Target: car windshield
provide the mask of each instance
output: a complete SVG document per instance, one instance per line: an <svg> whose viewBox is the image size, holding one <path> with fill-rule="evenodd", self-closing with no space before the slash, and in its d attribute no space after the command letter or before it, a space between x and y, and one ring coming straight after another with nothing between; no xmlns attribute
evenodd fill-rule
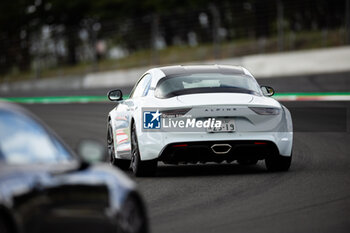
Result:
<svg viewBox="0 0 350 233"><path fill-rule="evenodd" d="M201 93L217 93L221 92L232 93L244 93L251 94L260 95L260 89L258 84L255 79L250 76L246 75L228 74L214 73L202 74L196 73L198 74L191 74L183 76L172 76L166 77L160 80L156 88L155 96L159 98L168 98L181 95Z"/></svg>
<svg viewBox="0 0 350 233"><path fill-rule="evenodd" d="M45 128L36 121L25 115L16 112L0 109L0 160L4 161L9 164L23 164L46 163L50 163L67 162L73 159L72 155L68 152L60 142L47 132Z"/></svg>

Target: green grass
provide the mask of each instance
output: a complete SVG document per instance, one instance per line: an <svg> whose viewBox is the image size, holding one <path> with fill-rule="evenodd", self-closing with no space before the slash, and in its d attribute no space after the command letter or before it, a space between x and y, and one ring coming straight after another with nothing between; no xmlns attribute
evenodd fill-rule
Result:
<svg viewBox="0 0 350 233"><path fill-rule="evenodd" d="M231 41L222 42L215 56L214 49L212 44L201 44L195 47L185 46L171 46L159 51L143 50L133 53L126 57L119 59L105 59L100 61L96 64L84 62L73 66L63 66L42 70L39 78L59 77L68 76L79 76L94 72L121 69L125 69L144 66L154 66L172 64L180 64L190 62L237 57L253 54L279 52L277 37L275 36L266 39L263 46L261 46L262 42L255 39L239 39ZM345 39L344 30L339 30L328 31L326 35L322 31L300 32L295 34L293 42L291 42L291 33L286 31L284 41L284 51L320 48L325 47L345 45ZM33 80L36 75L34 71L26 72L12 72L0 77L0 82L7 81L12 82L20 80Z"/></svg>

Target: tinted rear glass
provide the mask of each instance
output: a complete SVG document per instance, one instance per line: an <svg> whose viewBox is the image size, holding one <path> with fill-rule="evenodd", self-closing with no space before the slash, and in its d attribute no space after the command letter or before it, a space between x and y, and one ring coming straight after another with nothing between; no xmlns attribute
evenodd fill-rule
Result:
<svg viewBox="0 0 350 233"><path fill-rule="evenodd" d="M193 74L177 76L172 76L166 77L160 80L156 88L155 96L159 98L168 98L176 96L188 94L205 93L218 93L222 92L231 93L237 93L260 94L260 90L259 86L256 81L252 77L245 75L235 75L216 73L210 73L206 74L204 73L202 74Z"/></svg>

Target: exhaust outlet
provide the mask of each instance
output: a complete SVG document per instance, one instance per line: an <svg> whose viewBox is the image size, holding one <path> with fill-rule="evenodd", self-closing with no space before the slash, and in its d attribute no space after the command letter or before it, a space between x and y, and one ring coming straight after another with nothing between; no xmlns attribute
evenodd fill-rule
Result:
<svg viewBox="0 0 350 233"><path fill-rule="evenodd" d="M231 150L232 146L228 144L215 144L211 146L212 151L216 154L226 154Z"/></svg>

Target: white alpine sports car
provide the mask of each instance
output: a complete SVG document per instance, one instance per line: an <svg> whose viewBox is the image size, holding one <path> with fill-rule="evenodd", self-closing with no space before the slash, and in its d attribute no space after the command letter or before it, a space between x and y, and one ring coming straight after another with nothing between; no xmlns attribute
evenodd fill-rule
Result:
<svg viewBox="0 0 350 233"><path fill-rule="evenodd" d="M108 93L108 98L112 101L116 101L117 105L108 115L108 132L107 137L108 149L111 163L122 169L127 169L131 168L136 176L146 176L155 174L158 160L168 164L218 162L229 162L236 161L240 164L248 165L256 164L258 160L264 160L268 171L285 171L289 169L292 157L293 131L291 115L287 108L271 97L274 93L273 88L266 86L260 86L250 72L240 66L201 65L199 66L171 66L150 69L143 74L132 90L128 99L124 99L121 90L113 90Z"/></svg>

